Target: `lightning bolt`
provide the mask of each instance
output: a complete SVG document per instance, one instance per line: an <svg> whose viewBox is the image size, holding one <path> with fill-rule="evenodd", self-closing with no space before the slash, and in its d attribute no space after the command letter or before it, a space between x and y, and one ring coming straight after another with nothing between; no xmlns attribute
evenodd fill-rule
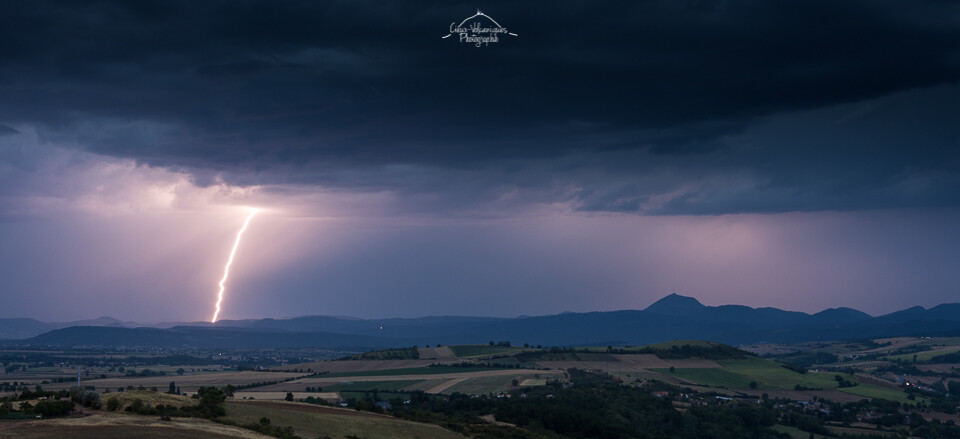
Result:
<svg viewBox="0 0 960 439"><path fill-rule="evenodd" d="M229 275L229 271L240 243L242 237L252 219L259 210L259 209L254 208L247 217L242 227L238 233L226 264L223 276L219 283L219 289L218 298L216 304L216 308L210 323L216 323L219 314L221 310L221 305L225 289L225 283L227 280Z"/></svg>

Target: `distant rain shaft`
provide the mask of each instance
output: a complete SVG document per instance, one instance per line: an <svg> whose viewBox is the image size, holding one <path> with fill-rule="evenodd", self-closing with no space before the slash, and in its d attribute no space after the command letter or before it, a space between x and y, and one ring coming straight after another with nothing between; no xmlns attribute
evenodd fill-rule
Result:
<svg viewBox="0 0 960 439"><path fill-rule="evenodd" d="M224 296L225 288L225 283L228 278L230 269L237 251L242 237L249 225L252 219L259 210L260 209L253 208L247 217L241 229L237 234L236 238L225 267L223 276L219 283L219 290L214 313L210 323L216 323L221 310L221 304Z"/></svg>

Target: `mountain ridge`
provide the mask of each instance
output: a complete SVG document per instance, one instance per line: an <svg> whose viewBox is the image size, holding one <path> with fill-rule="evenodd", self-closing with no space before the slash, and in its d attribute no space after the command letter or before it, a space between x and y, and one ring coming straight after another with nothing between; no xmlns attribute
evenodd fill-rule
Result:
<svg viewBox="0 0 960 439"><path fill-rule="evenodd" d="M525 343L561 346L595 345L599 343L640 345L680 339L701 339L736 345L763 343L793 343L797 342L960 332L960 303L942 304L931 308L915 307L876 317L851 308L831 308L812 314L769 307L755 308L742 305L706 306L694 298L672 293L641 310L604 311L507 318L499 317L433 316L414 318L365 319L327 316L305 316L283 319L270 318L260 319L224 320L218 322L164 323L154 327L127 327L136 324L106 317L78 322L95 324L55 327L33 319L0 319L0 337L5 345L60 346L96 342L138 346L154 344L169 347L192 345L212 347L220 342L223 348L260 344L270 348L272 343L285 346L315 343L316 347L341 348L345 346L364 348L436 344L473 344L507 340L517 344ZM148 328L168 333L162 336L155 332L119 330ZM286 334L297 342L283 341L279 334ZM244 341L232 341L227 335L248 339ZM22 335L14 341L8 334ZM113 328L96 330L70 328Z"/></svg>

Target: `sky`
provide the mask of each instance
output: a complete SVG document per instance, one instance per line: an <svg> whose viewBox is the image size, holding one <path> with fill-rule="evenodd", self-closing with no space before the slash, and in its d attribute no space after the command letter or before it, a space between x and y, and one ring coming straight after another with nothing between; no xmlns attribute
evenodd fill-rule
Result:
<svg viewBox="0 0 960 439"><path fill-rule="evenodd" d="M271 1L38 1L5 3L0 26L0 316L64 321L107 316L136 321L210 320L230 248L251 207L260 209L242 238L226 286L221 319L332 315L374 318L437 315L513 316L644 308L670 292L693 297L708 305L737 304L812 312L845 305L876 315L960 299L960 3L937 1L679 1L597 2ZM462 22L497 30L495 42L465 42L454 28Z"/></svg>

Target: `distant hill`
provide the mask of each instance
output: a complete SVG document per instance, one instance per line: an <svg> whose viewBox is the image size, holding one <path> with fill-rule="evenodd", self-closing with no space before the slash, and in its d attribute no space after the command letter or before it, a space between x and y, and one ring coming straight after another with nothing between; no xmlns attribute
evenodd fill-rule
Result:
<svg viewBox="0 0 960 439"><path fill-rule="evenodd" d="M23 339L32 337L56 329L77 326L122 326L124 323L117 319L109 317L100 317L96 319L72 321L68 322L42 322L34 319L24 318L14 318L0 319L0 339Z"/></svg>
<svg viewBox="0 0 960 439"><path fill-rule="evenodd" d="M6 345L58 346L87 345L234 347L315 347L338 348L350 346L365 349L434 344L481 344L490 341L510 341L516 345L526 343L550 346L605 346L642 345L681 339L700 339L735 345L762 343L792 342L960 333L960 304L945 304L929 309L917 307L877 317L849 308L835 308L812 314L769 308L755 308L739 305L705 306L695 298L671 294L644 309L606 312L568 313L545 316L506 318L455 316L366 320L346 317L308 316L286 319L222 320L215 325L205 322L182 324L166 323L157 328L129 328L131 323L108 318L86 321L100 326L65 327L63 323L45 323L30 319L0 319L0 334L7 339Z"/></svg>
<svg viewBox="0 0 960 439"><path fill-rule="evenodd" d="M263 331L228 328L177 327L165 329L76 326L51 331L24 341L34 346L83 347L123 346L132 347L193 348L254 349L269 347L276 348L292 348L321 347L333 349L366 350L402 345L404 341L383 337L374 337L314 332Z"/></svg>
<svg viewBox="0 0 960 439"><path fill-rule="evenodd" d="M28 338L51 330L56 328L54 325L29 318L8 318L6 319L0 319L0 339L19 339Z"/></svg>

